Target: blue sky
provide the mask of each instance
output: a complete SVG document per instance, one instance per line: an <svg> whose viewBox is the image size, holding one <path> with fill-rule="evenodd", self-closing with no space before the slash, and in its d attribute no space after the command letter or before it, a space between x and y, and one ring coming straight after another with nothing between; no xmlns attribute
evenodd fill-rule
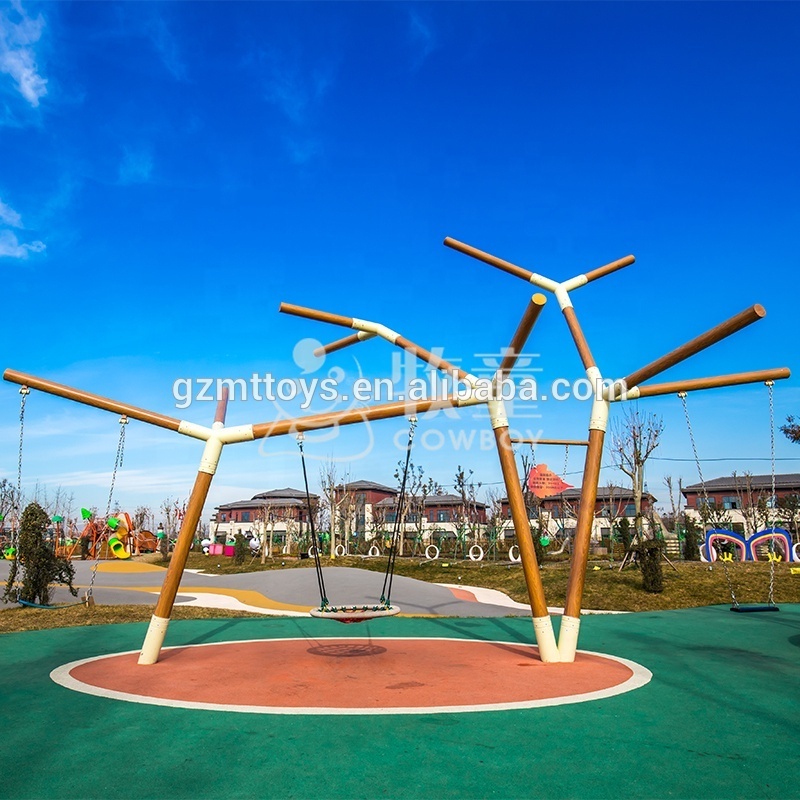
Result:
<svg viewBox="0 0 800 800"><path fill-rule="evenodd" d="M201 423L214 415L210 402L176 410L173 381L189 378L310 375L387 376L392 368L390 346L375 341L309 365L301 339L336 339L341 331L276 313L282 300L381 322L475 370L507 343L531 290L521 282L441 246L447 234L559 280L633 252L637 264L574 293L574 301L597 360L608 376L621 376L756 301L767 306L767 319L664 375L665 379L797 364L795 278L797 268L800 5L793 3L11 3L0 4L0 253L6 315L1 364ZM36 394L29 401L23 484L74 491L76 505L105 505L118 428L115 416ZM701 457L734 459L706 464L706 478L744 471L769 472L767 390L757 386L696 394L690 400ZM125 505L159 505L166 496L186 498L202 449L198 442L132 422L115 496ZM302 481L295 444L286 440L226 447L208 507ZM405 423L397 420L307 443L313 458L337 458L339 474L391 483L400 454L391 443ZM696 479L692 455L678 399L661 397L641 404L666 422L663 442L648 470L648 487L664 502L663 475ZM431 434L415 460L445 486L461 463L488 487L501 480L495 453L475 440L468 451ZM552 298L527 349L542 383L583 373ZM516 428L571 438L585 435L588 404L542 402L514 408ZM16 482L18 389L0 386L0 475ZM252 399L231 404L229 422L264 421L296 408ZM421 421L447 436L487 429L487 420L462 411L459 418ZM775 387L777 419L800 412L800 391L794 378ZM800 449L777 435L778 471L800 471ZM540 450L536 458L563 469L564 452ZM580 454L571 452L569 482L579 484ZM609 467L602 482L624 478Z"/></svg>

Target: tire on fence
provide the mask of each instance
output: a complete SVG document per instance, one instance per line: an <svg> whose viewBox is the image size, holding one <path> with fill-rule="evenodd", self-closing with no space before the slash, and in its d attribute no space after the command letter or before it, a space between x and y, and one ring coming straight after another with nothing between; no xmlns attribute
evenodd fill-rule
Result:
<svg viewBox="0 0 800 800"><path fill-rule="evenodd" d="M435 544L431 544L426 547L425 556L426 560L436 560L439 558L440 552L439 548Z"/></svg>
<svg viewBox="0 0 800 800"><path fill-rule="evenodd" d="M334 549L334 555L338 557L347 556L347 548L342 544L338 544Z"/></svg>
<svg viewBox="0 0 800 800"><path fill-rule="evenodd" d="M367 557L377 557L381 555L381 551L377 546L373 544L369 549L367 553Z"/></svg>
<svg viewBox="0 0 800 800"><path fill-rule="evenodd" d="M470 548L468 552L468 556L470 560L475 562L482 561L484 557L484 552L483 548L479 545L475 544Z"/></svg>
<svg viewBox="0 0 800 800"><path fill-rule="evenodd" d="M509 560L513 563L521 563L521 557L518 545L515 544L510 547L508 552Z"/></svg>

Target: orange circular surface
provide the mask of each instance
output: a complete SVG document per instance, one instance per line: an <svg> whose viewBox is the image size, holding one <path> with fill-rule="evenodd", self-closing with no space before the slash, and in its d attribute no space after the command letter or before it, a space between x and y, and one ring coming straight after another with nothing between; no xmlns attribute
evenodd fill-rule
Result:
<svg viewBox="0 0 800 800"><path fill-rule="evenodd" d="M138 666L138 653L123 653L72 662L54 670L51 676L56 682L73 690L134 702L216 710L258 713L422 713L525 708L598 699L637 688L650 680L650 672L636 663L596 653L579 652L574 663L543 664L535 646L508 642L423 638L327 638L318 640L298 639L254 640L165 648L157 665Z"/></svg>

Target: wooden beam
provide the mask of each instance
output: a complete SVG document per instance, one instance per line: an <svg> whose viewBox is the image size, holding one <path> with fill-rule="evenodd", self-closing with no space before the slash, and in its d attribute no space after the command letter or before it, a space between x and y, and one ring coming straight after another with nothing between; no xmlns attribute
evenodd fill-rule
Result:
<svg viewBox="0 0 800 800"><path fill-rule="evenodd" d="M516 437L510 437L510 441L515 444L548 445L571 446L589 446L589 440L552 439L542 438L539 439Z"/></svg>
<svg viewBox="0 0 800 800"><path fill-rule="evenodd" d="M760 304L755 304L653 362L635 371L625 378L625 382L628 387L637 386L652 377L683 361L749 325L763 318L766 314L765 309Z"/></svg>
<svg viewBox="0 0 800 800"><path fill-rule="evenodd" d="M181 420L88 392L11 369L6 369L2 377L7 381L21 385L83 404L119 414L123 414L131 418L174 431L178 431L181 424Z"/></svg>
<svg viewBox="0 0 800 800"><path fill-rule="evenodd" d="M523 349L538 318L546 303L546 297L540 293L536 293L531 298L507 349L499 368L499 376L502 381L511 371L516 363Z"/></svg>
<svg viewBox="0 0 800 800"><path fill-rule="evenodd" d="M788 368L771 369L694 379L681 380L638 387L636 397L641 398L716 388L778 380L789 378L791 374Z"/></svg>

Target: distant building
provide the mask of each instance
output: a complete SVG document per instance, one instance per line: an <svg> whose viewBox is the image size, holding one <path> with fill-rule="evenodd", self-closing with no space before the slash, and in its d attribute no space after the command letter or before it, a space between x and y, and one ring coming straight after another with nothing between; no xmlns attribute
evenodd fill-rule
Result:
<svg viewBox="0 0 800 800"><path fill-rule="evenodd" d="M595 503L592 539L598 541L611 535L613 525L623 518L627 518L632 528L635 520L633 489L616 486L599 486ZM539 500L542 517L549 533L563 536L566 533L571 535L574 531L580 506L581 488L570 488L555 496ZM648 492L643 492L641 514L646 518L657 515L654 508L657 499ZM504 520L508 520L504 527L506 536L514 535L508 500L505 496L501 501L501 513ZM538 519L534 518L530 522L538 524Z"/></svg>
<svg viewBox="0 0 800 800"><path fill-rule="evenodd" d="M797 536L800 513L800 473L775 474L775 493L772 492L772 475L735 474L705 481L705 497L702 483L696 483L682 488L682 493L686 501L686 512L697 521L705 519L713 527L727 527L737 532L750 535L772 524L789 529Z"/></svg>
<svg viewBox="0 0 800 800"><path fill-rule="evenodd" d="M284 542L288 533L296 537L302 536L309 524L309 516L305 491L289 488L266 491L255 495L249 500L238 501L218 506L211 521L212 536L230 538L239 533L248 537L261 536L265 529ZM312 511L316 514L319 504L319 495L311 494Z"/></svg>
<svg viewBox="0 0 800 800"><path fill-rule="evenodd" d="M337 486L335 492L337 533L341 534L344 529L351 535L363 535L368 541L394 529L400 490L370 481L360 480ZM461 496L450 494L431 494L426 496L421 506L407 494L403 527L405 536L421 535L424 541L429 541L432 535L453 535L466 524L482 531L487 522L486 504L471 500L465 504Z"/></svg>

